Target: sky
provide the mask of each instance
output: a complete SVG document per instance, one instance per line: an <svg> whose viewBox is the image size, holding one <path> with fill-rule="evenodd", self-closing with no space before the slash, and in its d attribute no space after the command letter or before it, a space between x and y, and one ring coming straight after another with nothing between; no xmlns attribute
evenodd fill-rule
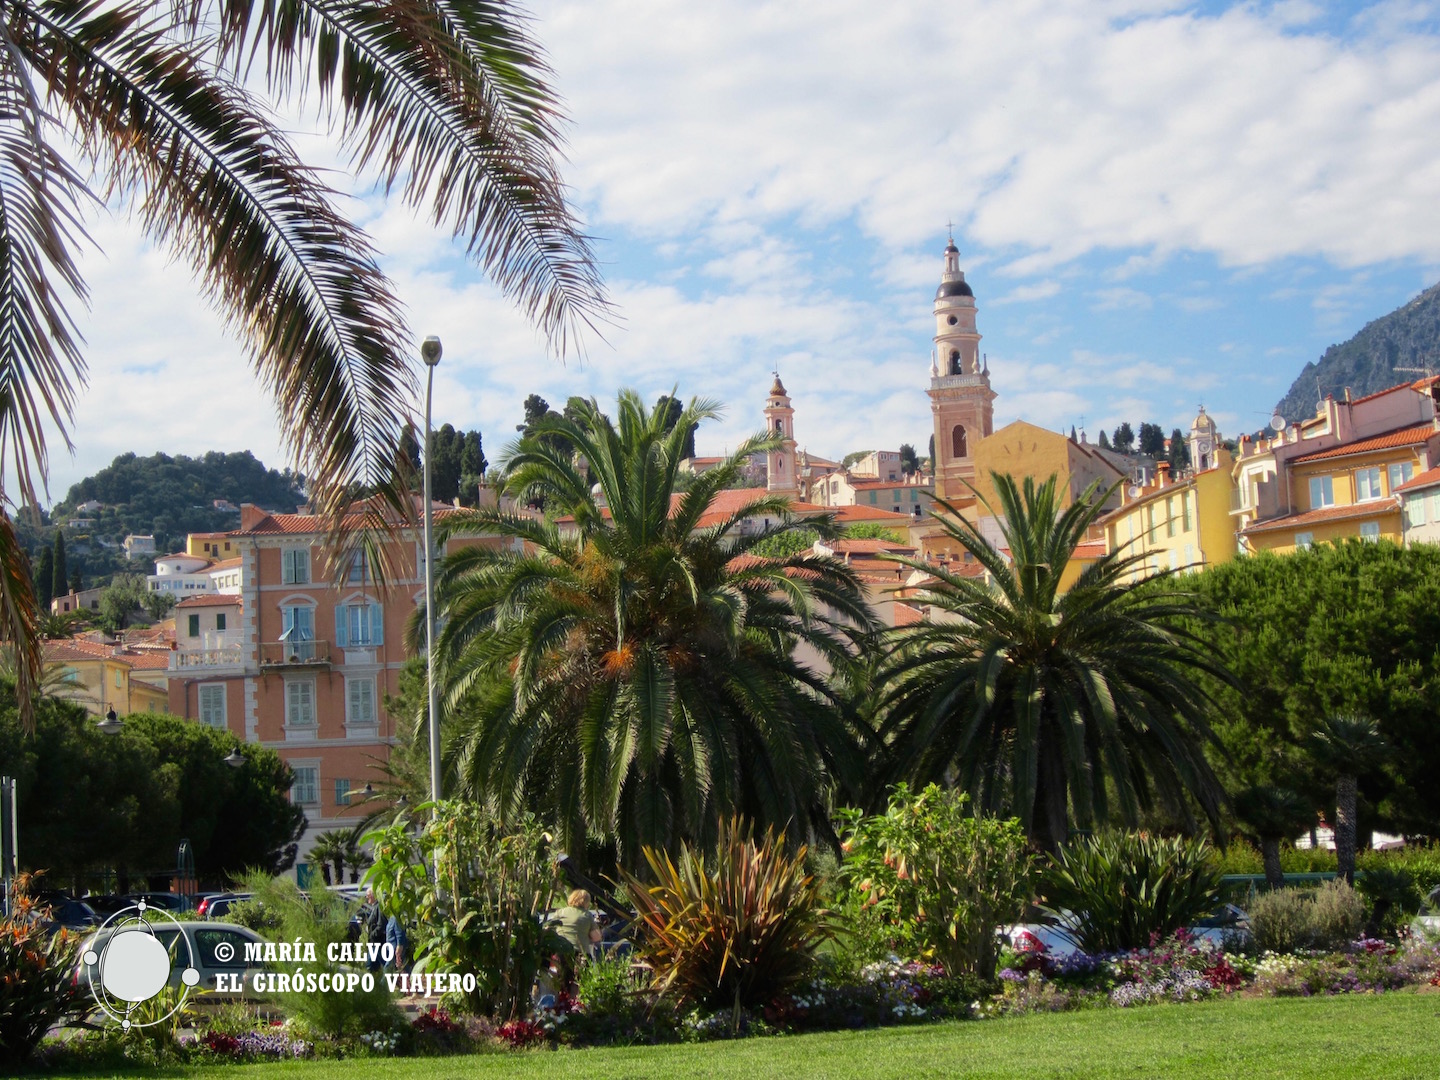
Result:
<svg viewBox="0 0 1440 1080"><path fill-rule="evenodd" d="M572 393L612 400L618 388L719 399L725 416L699 431L699 452L721 453L758 429L771 371L778 369L793 399L798 444L821 456L928 441L931 308L949 226L975 294L1000 425L1016 418L1093 438L1124 420L1186 427L1202 402L1227 435L1259 429L1305 363L1440 279L1440 2L1226 4L1061 0L689 2L682 0L533 0L530 10L571 119L563 171L600 261L618 319L561 361L451 242L360 178L338 173L410 312L413 335L443 337L434 422L481 430L491 463L500 457L532 391L559 407ZM93 307L82 319L91 376L77 403L72 454L53 444L51 499L119 454L251 449L269 465L284 466L271 404L181 265L146 244L134 225L115 212L89 223L100 251L84 258Z"/></svg>

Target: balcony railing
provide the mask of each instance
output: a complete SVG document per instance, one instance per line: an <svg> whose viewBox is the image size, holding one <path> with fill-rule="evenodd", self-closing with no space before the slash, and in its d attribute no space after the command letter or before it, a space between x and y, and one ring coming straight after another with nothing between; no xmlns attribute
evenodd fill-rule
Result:
<svg viewBox="0 0 1440 1080"><path fill-rule="evenodd" d="M260 647L260 666L265 667L281 667L326 665L330 664L330 643L326 641L311 641L274 642L262 643Z"/></svg>
<svg viewBox="0 0 1440 1080"><path fill-rule="evenodd" d="M240 645L215 648L177 651L171 653L169 667L171 671L203 668L238 667L243 663L243 653Z"/></svg>

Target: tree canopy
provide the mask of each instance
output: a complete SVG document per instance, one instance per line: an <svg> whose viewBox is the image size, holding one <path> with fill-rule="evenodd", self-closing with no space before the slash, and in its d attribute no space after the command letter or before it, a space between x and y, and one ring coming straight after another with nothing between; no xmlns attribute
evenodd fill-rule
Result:
<svg viewBox="0 0 1440 1080"><path fill-rule="evenodd" d="M1421 544L1406 547L1352 540L1282 555L1262 553L1207 569L1192 580L1203 601L1228 622L1202 629L1211 650L1239 679L1235 688L1211 684L1221 707L1215 730L1226 752L1215 764L1232 788L1271 783L1298 788L1317 806L1331 805L1334 787L1305 745L1319 722L1330 714L1359 713L1374 717L1393 754L1359 778L1361 831L1381 828L1409 835L1440 836L1440 668L1440 546Z"/></svg>
<svg viewBox="0 0 1440 1080"><path fill-rule="evenodd" d="M132 714L118 735L100 733L94 719L74 704L50 697L38 700L34 734L23 731L11 685L0 681L0 759L19 784L19 845L22 867L49 870L56 883L99 883L104 871L138 875L173 870L178 842L190 840L198 874L216 885L252 866L277 871L294 859L294 844L304 826L303 812L289 801L290 770L273 750L238 742L232 735L173 716ZM223 762L224 757L238 747L246 762L237 769Z"/></svg>

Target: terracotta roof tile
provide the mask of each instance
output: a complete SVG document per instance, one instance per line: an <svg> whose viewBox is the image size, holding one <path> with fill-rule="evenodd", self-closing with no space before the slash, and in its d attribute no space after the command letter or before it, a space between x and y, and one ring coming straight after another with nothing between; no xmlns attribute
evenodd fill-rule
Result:
<svg viewBox="0 0 1440 1080"><path fill-rule="evenodd" d="M894 607L894 622L896 627L916 625L924 621L923 613L919 610L906 604L896 603Z"/></svg>
<svg viewBox="0 0 1440 1080"><path fill-rule="evenodd" d="M1095 559L1102 558L1107 552L1107 545L1105 541L1089 541L1076 545L1074 552L1074 557L1084 559Z"/></svg>
<svg viewBox="0 0 1440 1080"><path fill-rule="evenodd" d="M905 555L913 554L917 550L914 546L881 539L859 538L840 538L832 541L822 541L826 546L838 554L849 553L853 554L886 552Z"/></svg>
<svg viewBox="0 0 1440 1080"><path fill-rule="evenodd" d="M176 604L176 608L186 608L228 606L242 606L242 599L241 595L213 592L208 592L187 597Z"/></svg>
<svg viewBox="0 0 1440 1080"><path fill-rule="evenodd" d="M1318 509L1253 524L1241 531L1244 535L1288 529L1301 528L1308 525L1368 517L1374 517L1399 512L1399 500L1392 496L1387 498L1343 506L1335 506Z"/></svg>
<svg viewBox="0 0 1440 1080"><path fill-rule="evenodd" d="M212 564L209 568L209 572L222 571L237 568L242 565L243 559L239 557L235 558L219 561Z"/></svg>
<svg viewBox="0 0 1440 1080"><path fill-rule="evenodd" d="M1416 476L1409 481L1394 489L1397 494L1430 487L1440 484L1440 465Z"/></svg>
<svg viewBox="0 0 1440 1080"><path fill-rule="evenodd" d="M1396 430L1368 438L1341 444L1324 450L1297 457L1291 460L1292 465L1355 455L1381 450L1423 444L1440 434L1431 422Z"/></svg>

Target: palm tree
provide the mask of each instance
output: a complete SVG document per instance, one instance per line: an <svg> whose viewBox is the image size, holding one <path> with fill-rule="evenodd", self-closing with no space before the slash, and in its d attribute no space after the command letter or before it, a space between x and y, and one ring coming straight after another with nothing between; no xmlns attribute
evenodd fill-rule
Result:
<svg viewBox="0 0 1440 1080"><path fill-rule="evenodd" d="M1243 831L1257 839L1260 844L1267 883L1272 889L1283 887L1283 872L1280 859L1280 844L1314 823L1315 813L1299 794L1290 789L1267 785L1256 785L1239 792L1234 799L1234 811Z"/></svg>
<svg viewBox="0 0 1440 1080"><path fill-rule="evenodd" d="M31 502L47 474L45 425L52 423L67 447L74 396L85 380L85 362L63 296L87 296L74 253L86 240L80 216L103 198L134 213L152 241L187 263L246 348L251 365L276 401L287 446L305 473L312 502L339 526L347 495L359 484L403 500L393 456L414 390L404 313L366 235L343 215L322 171L305 162L275 115L307 98L324 110L357 172L371 177L459 237L470 254L563 353L577 331L605 313L591 252L566 203L555 160L562 120L543 59L521 16L507 4L458 4L427 0L301 0L281 5L253 0L138 0L124 5L22 0L5 6L0 26L0 435L3 471L14 477L16 491L0 495L0 635L21 647L19 705L27 713L29 688L40 673L35 598L7 506Z"/></svg>
<svg viewBox="0 0 1440 1080"><path fill-rule="evenodd" d="M553 415L535 424L510 456L504 492L522 502L539 498L560 520L485 510L454 516L449 534L486 533L511 541L502 547L466 547L445 558L436 590L445 624L437 648L453 730L446 749L463 793L484 799L504 815L526 808L543 811L570 851L582 851L587 836L616 842L621 863L638 870L642 845L672 850L679 839L710 847L723 817L739 812L758 825L788 829L791 843L825 829L823 805L830 783L860 785L864 761L857 729L838 708L824 674L796 652L833 664L847 659L848 635L875 628L857 579L845 565L811 551L770 557L754 554L756 545L799 528L784 497L728 492L751 454L773 448L773 438L754 438L680 494L675 491L686 440L716 406L693 400L674 424L625 390L614 422L593 402L571 401L569 418ZM830 536L834 523L811 520L804 524Z"/></svg>
<svg viewBox="0 0 1440 1080"><path fill-rule="evenodd" d="M1373 718L1357 714L1343 714L1326 718L1317 725L1309 740L1311 753L1321 767L1335 776L1336 809L1334 831L1338 873L1353 884L1356 851L1358 776L1377 766L1388 755L1389 745Z"/></svg>
<svg viewBox="0 0 1440 1080"><path fill-rule="evenodd" d="M1188 596L1163 582L1126 580L1144 556L1112 552L1086 568L1068 589L1061 588L1062 573L1103 509L1098 483L1062 511L1054 476L1038 486L1028 477L1021 491L1011 476L993 475L999 507L982 504L998 519L1006 551L997 550L953 505L939 501L945 513L935 518L948 537L972 555L983 577L905 557L897 560L932 576L915 600L937 612L930 621L891 634L891 651L879 671L887 778L959 784L972 792L980 809L1017 815L1037 845L1053 851L1066 839L1071 821L1081 829L1118 819L1133 826L1158 796L1171 811L1190 821L1189 795L1216 826L1223 793L1200 747L1209 736L1206 695L1193 677L1200 672L1226 677L1180 620L1202 615Z"/></svg>
<svg viewBox="0 0 1440 1080"><path fill-rule="evenodd" d="M344 869L347 852L348 830L329 830L318 835L315 842L308 855L308 860L320 868L326 886L344 884Z"/></svg>

